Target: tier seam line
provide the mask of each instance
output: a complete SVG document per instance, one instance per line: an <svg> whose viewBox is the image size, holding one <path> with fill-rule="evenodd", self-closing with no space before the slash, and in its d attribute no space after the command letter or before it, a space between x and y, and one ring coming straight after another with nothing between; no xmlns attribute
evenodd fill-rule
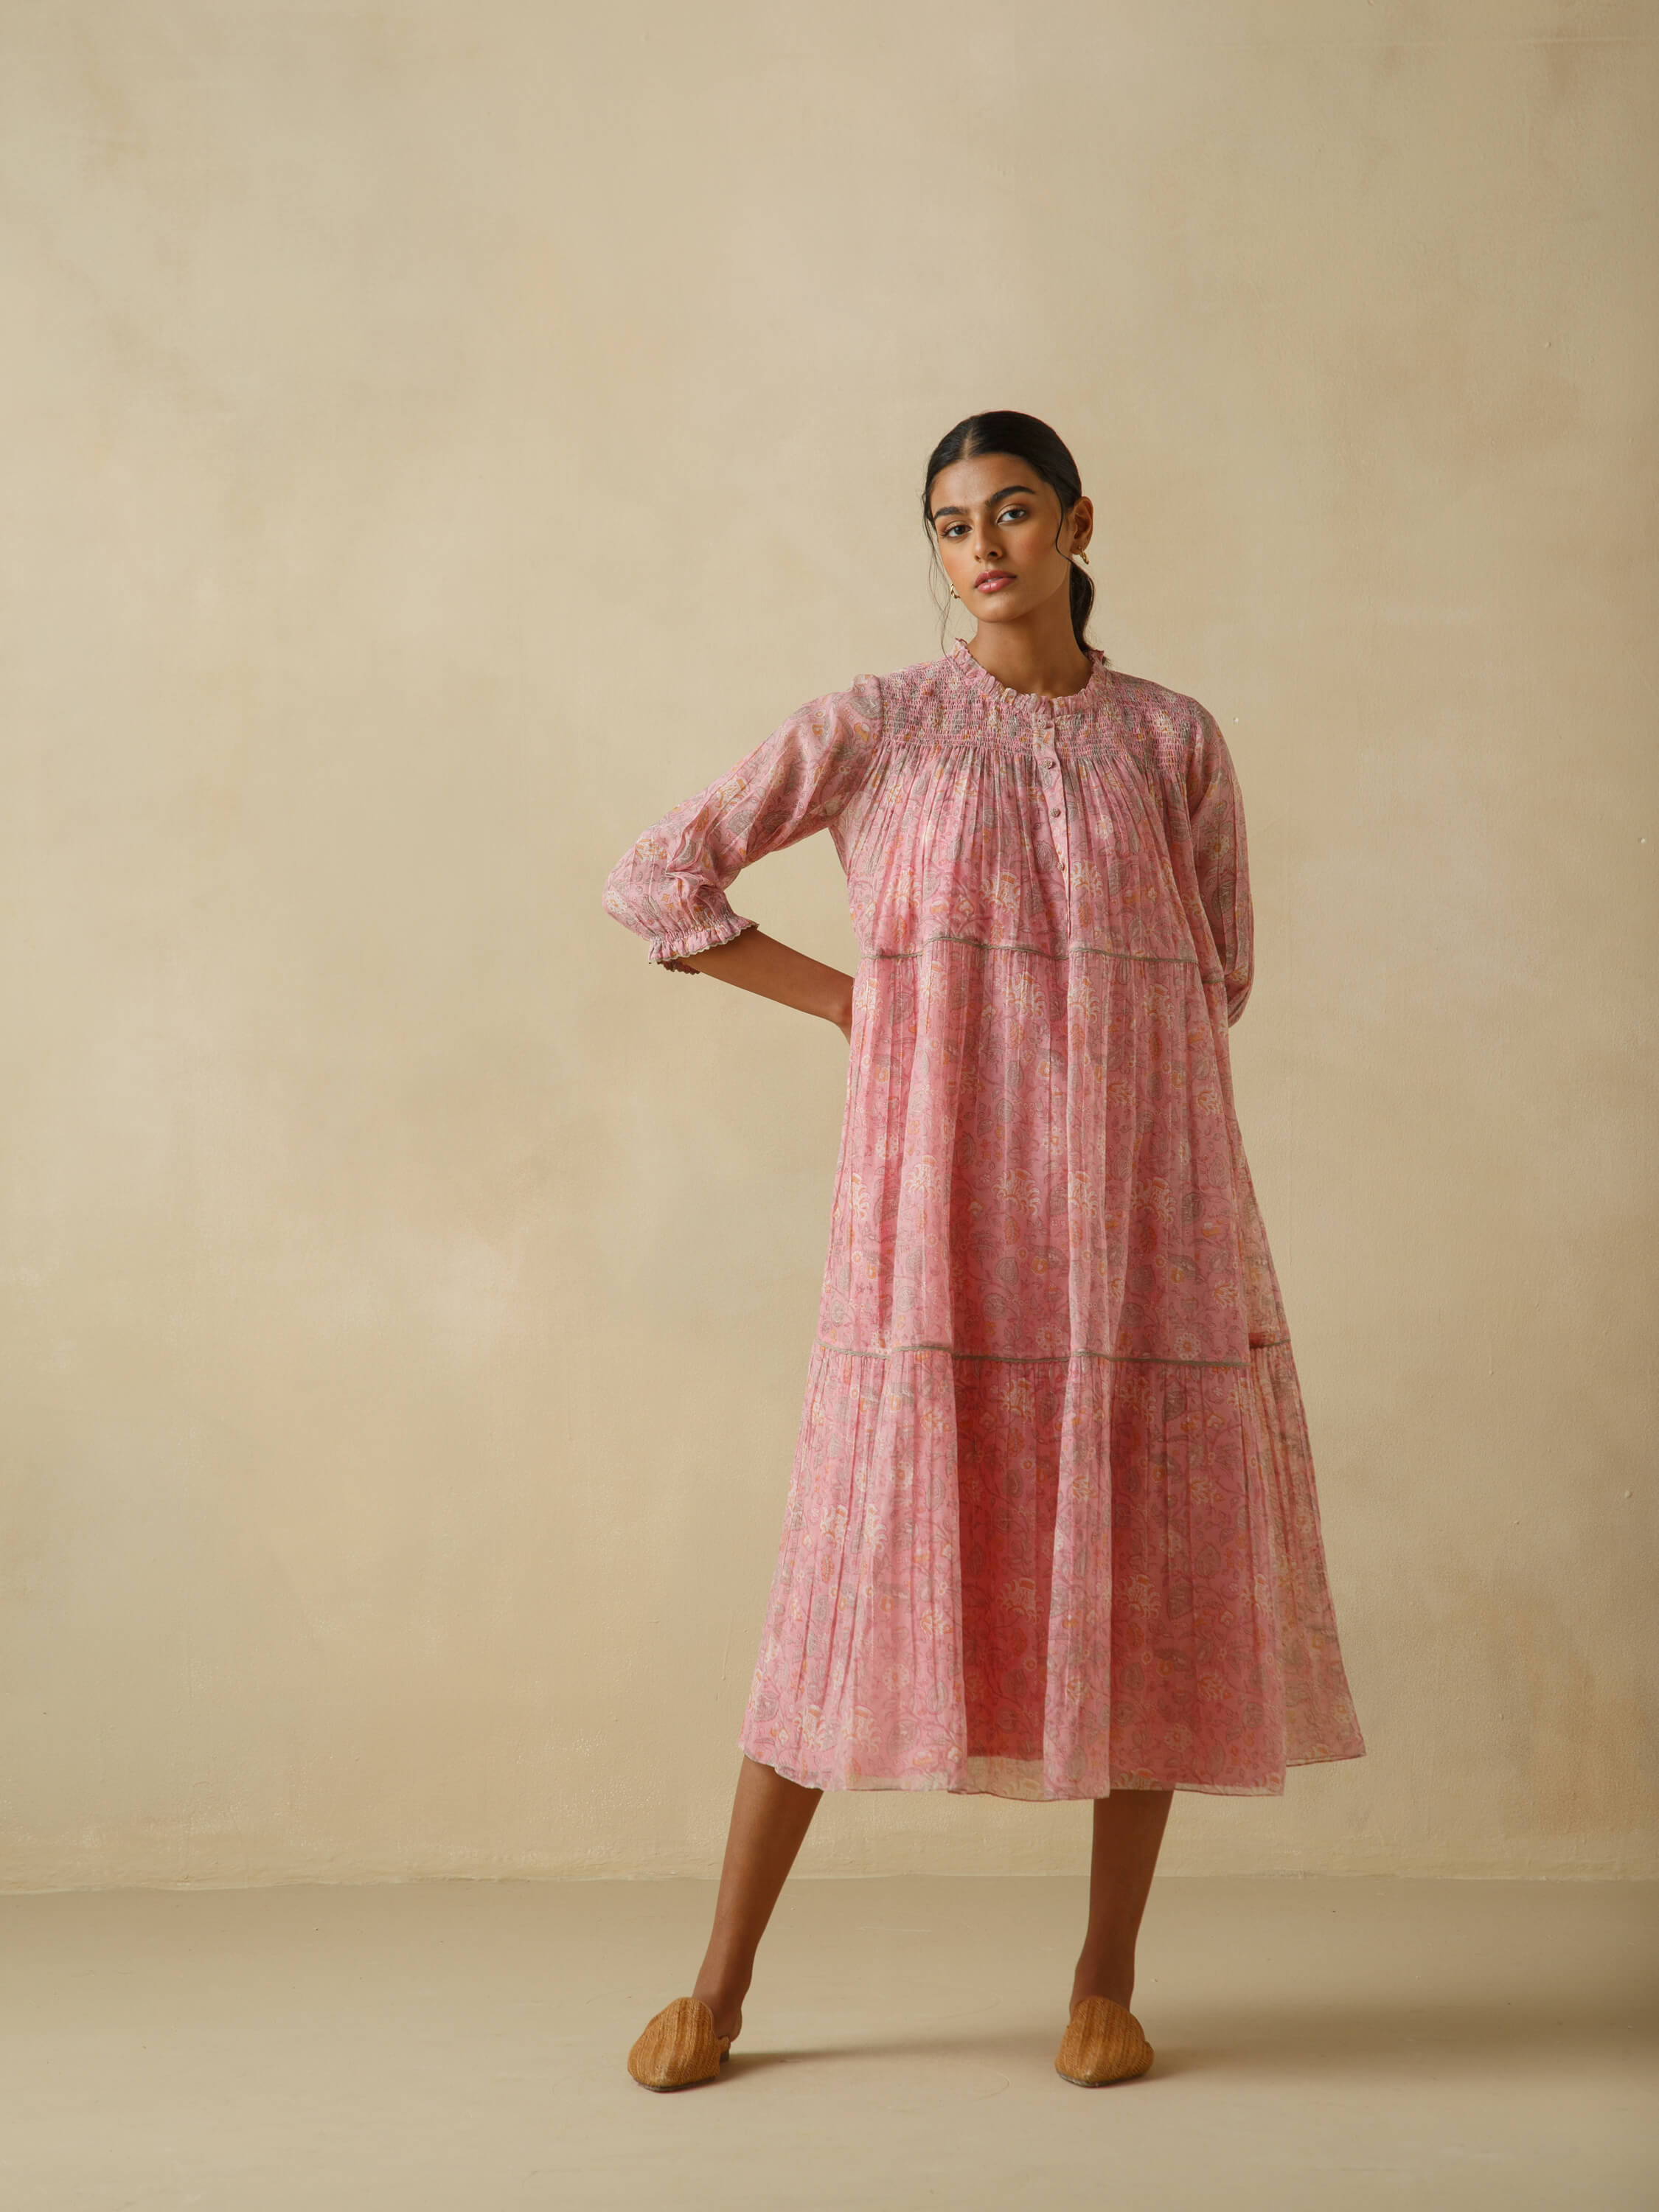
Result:
<svg viewBox="0 0 1659 2212"><path fill-rule="evenodd" d="M988 940L942 932L925 937L915 949L869 951L864 957L872 959L899 959L919 957L925 945L939 943L955 943L987 950L1016 951L1055 960L1068 959L1076 951L1158 964L1189 964L1200 969L1206 981L1225 981L1220 974L1202 970L1202 963L1191 955L1152 955L1133 952L1120 948L1073 941L1061 951L1030 945Z"/></svg>
<svg viewBox="0 0 1659 2212"><path fill-rule="evenodd" d="M814 1340L815 1346L853 1357L885 1358L895 1353L915 1351L940 1351L957 1358L985 1359L1010 1364L1050 1364L1078 1358L1094 1358L1126 1363L1179 1364L1237 1369L1248 1367L1249 1360L1206 1359L1171 1355L1115 1353L1086 1348L1061 1354L1006 1354L958 1350L946 1344L924 1340L877 1349L837 1345L818 1337ZM1251 1351L1289 1342L1288 1337L1251 1341Z"/></svg>

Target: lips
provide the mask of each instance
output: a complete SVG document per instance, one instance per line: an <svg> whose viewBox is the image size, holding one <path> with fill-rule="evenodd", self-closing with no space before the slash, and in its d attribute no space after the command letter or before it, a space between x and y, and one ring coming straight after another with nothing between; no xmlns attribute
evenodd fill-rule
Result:
<svg viewBox="0 0 1659 2212"><path fill-rule="evenodd" d="M975 580L975 590L985 592L994 592L1011 585L1016 579L1007 572L993 570L985 572Z"/></svg>

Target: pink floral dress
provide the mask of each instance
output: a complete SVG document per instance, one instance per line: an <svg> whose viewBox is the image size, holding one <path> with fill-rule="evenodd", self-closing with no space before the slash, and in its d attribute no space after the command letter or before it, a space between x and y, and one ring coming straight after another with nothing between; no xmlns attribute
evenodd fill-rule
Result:
<svg viewBox="0 0 1659 2212"><path fill-rule="evenodd" d="M777 1564L739 1743L746 1753L799 1783L830 1789L935 1789L1030 1799L1094 1798L1126 1787L1277 1796L1289 1765L1363 1756L1328 1589L1313 1467L1286 1320L1235 1115L1227 1035L1251 989L1252 933L1243 817L1232 761L1215 719L1194 699L1094 661L1081 692L1050 700L1002 686L958 642L946 655L820 697L641 836L610 872L603 903L666 967L754 927L725 896L744 866L827 827L846 872L860 957L826 1266Z"/></svg>

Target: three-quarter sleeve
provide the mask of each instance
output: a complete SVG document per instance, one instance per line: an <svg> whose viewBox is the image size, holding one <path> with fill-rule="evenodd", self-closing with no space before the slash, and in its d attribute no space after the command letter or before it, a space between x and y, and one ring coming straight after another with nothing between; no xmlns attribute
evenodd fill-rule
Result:
<svg viewBox="0 0 1659 2212"><path fill-rule="evenodd" d="M605 912L647 940L649 960L678 974L699 973L679 964L687 956L712 951L757 925L735 912L725 893L744 867L827 826L848 805L870 769L881 734L881 701L877 678L866 677L845 690L826 694L802 707L728 771L675 807L644 832L612 867L602 893Z"/></svg>
<svg viewBox="0 0 1659 2212"><path fill-rule="evenodd" d="M1243 807L1235 769L1219 726L1207 710L1199 707L1194 746L1188 763L1187 799L1200 896L1225 981L1229 1027L1237 1021L1249 996L1253 978L1253 921Z"/></svg>

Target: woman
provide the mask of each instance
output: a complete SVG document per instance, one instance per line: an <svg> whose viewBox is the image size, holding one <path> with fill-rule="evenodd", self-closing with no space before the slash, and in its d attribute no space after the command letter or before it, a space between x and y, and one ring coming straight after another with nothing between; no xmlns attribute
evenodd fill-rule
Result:
<svg viewBox="0 0 1659 2212"><path fill-rule="evenodd" d="M1144 2073L1153 2055L1130 2008L1136 1936L1174 1790L1278 1796L1288 1765L1364 1755L1331 1610L1302 1401L1278 1285L1234 1113L1227 1036L1252 987L1252 930L1241 795L1220 727L1198 702L1113 667L1086 640L1092 510L1063 441L1030 416L999 410L959 422L929 459L922 511L944 577L977 627L939 657L818 698L643 836L610 874L603 903L674 972L712 975L836 1024L852 1047L827 1265L776 1571L741 1735L742 1765L710 1942L693 1991L656 2014L629 2053L629 2072L653 2089L714 2077L738 2030L758 1942L823 1790L904 1788L1094 1801L1091 1905L1056 2069L1086 2087ZM837 845L863 956L853 977L770 939L725 896L744 866L826 827Z"/></svg>

